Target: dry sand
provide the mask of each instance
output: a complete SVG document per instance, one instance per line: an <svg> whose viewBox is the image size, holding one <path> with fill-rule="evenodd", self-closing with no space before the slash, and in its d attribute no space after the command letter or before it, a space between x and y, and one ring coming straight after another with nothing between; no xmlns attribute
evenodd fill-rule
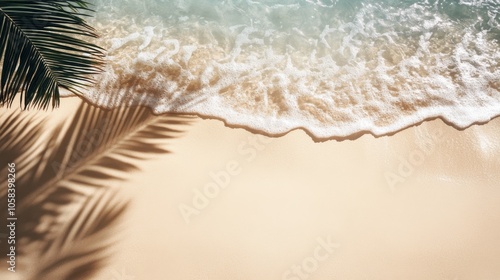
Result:
<svg viewBox="0 0 500 280"><path fill-rule="evenodd" d="M183 136L169 141L167 146L173 153L141 163L142 170L120 186L134 201L122 229L122 238L110 263L96 279L183 279L221 280L226 279L278 280L319 279L371 280L380 279L473 280L500 279L500 118L483 125L475 125L461 132L438 120L427 122L390 136L377 138L367 135L353 141L315 143L303 131L294 131L278 139L258 136L245 130L225 127L221 121L198 119L185 128ZM54 122L75 110L80 101L76 98L64 98L59 110L52 113Z"/></svg>

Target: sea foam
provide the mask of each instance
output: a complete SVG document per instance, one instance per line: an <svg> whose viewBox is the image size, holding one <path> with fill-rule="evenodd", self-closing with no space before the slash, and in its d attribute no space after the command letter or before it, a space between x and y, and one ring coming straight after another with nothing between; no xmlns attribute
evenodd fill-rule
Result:
<svg viewBox="0 0 500 280"><path fill-rule="evenodd" d="M98 105L106 107L139 104L149 106L157 113L173 112L197 114L224 120L227 124L256 130L272 135L282 134L300 127L318 139L339 138L366 132L378 135L384 135L431 118L440 117L457 127L465 127L476 122L485 122L500 114L500 0L421 1L277 0L256 1L140 0L95 0L97 14L91 23L102 36L96 42L107 50L107 64L105 73L97 77L98 84L85 94L85 98Z"/></svg>

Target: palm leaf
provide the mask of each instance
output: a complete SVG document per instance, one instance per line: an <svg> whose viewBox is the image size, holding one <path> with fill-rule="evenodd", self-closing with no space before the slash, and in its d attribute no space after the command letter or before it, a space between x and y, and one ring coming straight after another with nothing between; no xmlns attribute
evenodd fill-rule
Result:
<svg viewBox="0 0 500 280"><path fill-rule="evenodd" d="M31 105L45 109L51 102L53 107L59 105L59 89L62 88L79 95L83 89L93 83L91 76L100 72L103 64L103 50L97 46L84 40L89 37L97 37L95 30L85 22L84 17L93 11L88 8L88 3L80 0L63 1L59 0L34 0L30 1L14 0L0 0L0 61L3 61L0 85L0 104L10 106L18 93L23 92L20 101L26 109Z"/></svg>

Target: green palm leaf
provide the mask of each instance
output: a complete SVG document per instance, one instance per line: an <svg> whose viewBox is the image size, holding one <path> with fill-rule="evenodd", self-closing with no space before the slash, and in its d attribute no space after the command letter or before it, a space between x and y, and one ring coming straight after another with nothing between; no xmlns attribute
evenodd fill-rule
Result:
<svg viewBox="0 0 500 280"><path fill-rule="evenodd" d="M0 83L0 104L10 106L18 93L22 92L21 101L26 109L31 105L41 108L46 108L51 102L53 107L59 105L59 89L63 88L78 95L86 87L93 83L92 75L100 73L103 63L103 50L97 46L83 39L91 37L97 37L95 30L85 22L84 18L92 11L86 1L76 0L71 1L51 0L22 1L16 0L0 0L0 61L2 61L2 73Z"/></svg>

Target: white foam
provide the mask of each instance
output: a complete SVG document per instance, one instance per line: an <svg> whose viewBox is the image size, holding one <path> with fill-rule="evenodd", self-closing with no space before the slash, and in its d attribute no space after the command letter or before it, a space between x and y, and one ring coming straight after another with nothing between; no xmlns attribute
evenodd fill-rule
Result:
<svg viewBox="0 0 500 280"><path fill-rule="evenodd" d="M103 36L97 42L108 50L108 65L97 86L86 94L86 98L102 106L112 107L124 104L145 104L159 113L170 112L193 113L222 119L231 125L248 127L270 134L281 134L296 128L303 128L318 138L344 137L361 132L383 135L430 118L440 117L460 128L476 122L484 122L500 114L500 48L498 44L498 26L492 25L487 28L477 28L487 20L498 22L498 14L491 15L491 1L461 2L465 7L481 8L488 3L488 10L480 15L460 22L430 4L420 3L399 7L367 2L343 13L331 8L342 1L310 1L300 4L290 1L279 5L269 1L238 6L215 1L212 8L201 11L191 1L179 1L164 8L156 1L144 1L145 9L161 11L145 17L143 11L128 15L109 2L99 2L96 26Z"/></svg>

